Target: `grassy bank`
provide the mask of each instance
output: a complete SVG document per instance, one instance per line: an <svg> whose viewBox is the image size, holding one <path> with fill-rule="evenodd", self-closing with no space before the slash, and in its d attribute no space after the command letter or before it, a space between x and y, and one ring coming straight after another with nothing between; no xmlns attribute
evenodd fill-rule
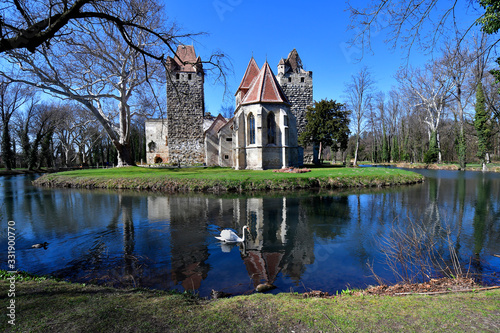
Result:
<svg viewBox="0 0 500 333"><path fill-rule="evenodd" d="M270 170L259 171L249 170L236 171L229 168L197 168L165 169L134 167L123 168L71 171L53 174L46 174L35 181L35 185L51 187L63 187L152 190L168 192L191 191L219 192L224 191L232 191L237 192L261 190L281 190L321 188L378 187L422 182L423 177L415 173L396 169L370 168L344 168L338 167L318 168L306 173L277 173Z"/></svg>
<svg viewBox="0 0 500 333"><path fill-rule="evenodd" d="M420 163L396 163L394 164L390 164L398 167L414 169L424 169L445 170L460 170L460 165L457 163L430 164ZM482 171L482 164L467 164L465 171ZM492 163L487 165L488 171L491 172L500 172L500 163Z"/></svg>
<svg viewBox="0 0 500 333"><path fill-rule="evenodd" d="M500 324L500 289L475 293L455 293L431 296L420 296L416 295L400 297L382 296L342 296L328 299L318 298L304 298L298 294L281 294L277 295L255 294L211 301L162 291L140 290L128 290L39 279L29 280L16 282L14 298L3 297L4 314L8 300L15 299L15 327L8 323L9 318L4 315L0 325L0 330L6 332L203 332L359 332L363 331L378 332L437 332L497 331ZM0 280L1 289L6 291L10 288L8 280Z"/></svg>

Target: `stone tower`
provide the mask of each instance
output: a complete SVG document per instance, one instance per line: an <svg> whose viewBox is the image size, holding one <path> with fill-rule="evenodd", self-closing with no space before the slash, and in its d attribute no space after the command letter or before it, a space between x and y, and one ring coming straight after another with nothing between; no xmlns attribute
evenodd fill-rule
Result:
<svg viewBox="0 0 500 333"><path fill-rule="evenodd" d="M204 101L204 73L202 63L200 57L197 57L193 46L181 45L177 49L175 58L167 57L167 66L170 73L167 79L167 118L166 123L167 127L165 144L167 145L166 163L173 163L192 164L204 162L204 143L203 132L204 112L205 108Z"/></svg>
<svg viewBox="0 0 500 333"><path fill-rule="evenodd" d="M295 115L297 123L298 135L301 134L305 127L306 121L305 116L308 106L312 106L313 102L313 92L312 71L305 71L303 68L302 62L295 48L289 54L287 59L281 59L278 65L278 73L277 78L291 105L291 112Z"/></svg>

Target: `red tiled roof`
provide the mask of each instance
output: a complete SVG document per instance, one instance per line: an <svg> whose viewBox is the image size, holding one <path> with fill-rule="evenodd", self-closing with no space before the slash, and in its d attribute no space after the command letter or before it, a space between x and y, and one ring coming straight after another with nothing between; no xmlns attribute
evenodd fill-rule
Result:
<svg viewBox="0 0 500 333"><path fill-rule="evenodd" d="M251 61L250 60L245 73L241 82L239 86L238 91L244 89L248 90L250 87L253 81L258 75L260 71L260 70L255 60L252 55Z"/></svg>
<svg viewBox="0 0 500 333"><path fill-rule="evenodd" d="M266 61L258 75L253 81L248 91L241 101L241 105L259 103L284 103L289 104L288 100L282 89L272 71L267 61Z"/></svg>
<svg viewBox="0 0 500 333"><path fill-rule="evenodd" d="M168 64L172 70L187 72L196 72L197 70L201 70L201 58L196 56L195 50L193 45L178 45L176 52L176 56L172 58L170 57L167 58Z"/></svg>

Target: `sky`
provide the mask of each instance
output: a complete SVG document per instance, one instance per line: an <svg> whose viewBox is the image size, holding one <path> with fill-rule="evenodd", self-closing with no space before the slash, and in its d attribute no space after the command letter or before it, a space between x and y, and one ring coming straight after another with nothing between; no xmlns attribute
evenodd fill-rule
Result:
<svg viewBox="0 0 500 333"><path fill-rule="evenodd" d="M386 36L383 30L371 36L373 54L365 54L361 61L356 60L361 56L360 49L348 48L348 42L354 32L346 30L351 22L345 1L311 1L307 2L294 0L285 1L243 0L190 0L189 2L164 0L165 8L169 20L174 20L181 31L190 33L203 32L208 33L193 40L186 40L184 44L193 44L197 53L202 59L206 59L215 51L221 51L230 59L233 72L228 73L228 93L224 100L224 88L222 84L214 82L214 76L209 74L205 80L205 98L206 110L214 115L218 114L222 105L226 103L234 104L234 94L253 55L260 68L267 59L275 75L279 60L288 56L289 52L296 48L306 70L313 72L313 100L332 99L342 102L346 83L365 66L369 68L376 83L377 90L387 92L397 84L394 76L399 67L408 63L414 66L422 66L430 57L419 50L413 50L408 60L405 52L399 49L393 50L385 42ZM458 9L459 21L468 25L480 14L462 4ZM364 6L368 1L359 0L354 2ZM382 18L379 23L381 27L388 25ZM444 4L451 1L443 0ZM458 2L467 3L463 0Z"/></svg>

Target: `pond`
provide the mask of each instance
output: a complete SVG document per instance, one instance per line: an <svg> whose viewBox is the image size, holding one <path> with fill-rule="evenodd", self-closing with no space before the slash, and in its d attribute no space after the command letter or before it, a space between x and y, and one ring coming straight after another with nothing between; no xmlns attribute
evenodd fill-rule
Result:
<svg viewBox="0 0 500 333"><path fill-rule="evenodd" d="M1 216L3 228L0 234L0 247L7 249L7 221L14 221L16 229L16 257L18 269L41 275L51 275L78 282L92 282L118 286L132 286L162 289L192 290L207 297L213 289L237 295L252 292L258 284L268 282L277 287L271 292L321 290L333 293L349 288L362 288L376 283L373 274L391 283L397 279L384 258L384 241L395 230L409 230L407 225L419 225L426 233L445 260L449 262L446 240L482 283L498 283L500 271L500 244L500 174L475 172L418 170L427 177L423 184L380 189L363 189L351 191L336 191L256 194L251 196L186 194L168 195L155 193L36 188L30 184L37 176L29 175L0 177ZM249 225L251 235L244 246L222 244L215 238L223 228L233 228L240 236L243 225ZM31 249L32 244L48 242L47 248ZM0 259L0 268L7 269L7 254Z"/></svg>

